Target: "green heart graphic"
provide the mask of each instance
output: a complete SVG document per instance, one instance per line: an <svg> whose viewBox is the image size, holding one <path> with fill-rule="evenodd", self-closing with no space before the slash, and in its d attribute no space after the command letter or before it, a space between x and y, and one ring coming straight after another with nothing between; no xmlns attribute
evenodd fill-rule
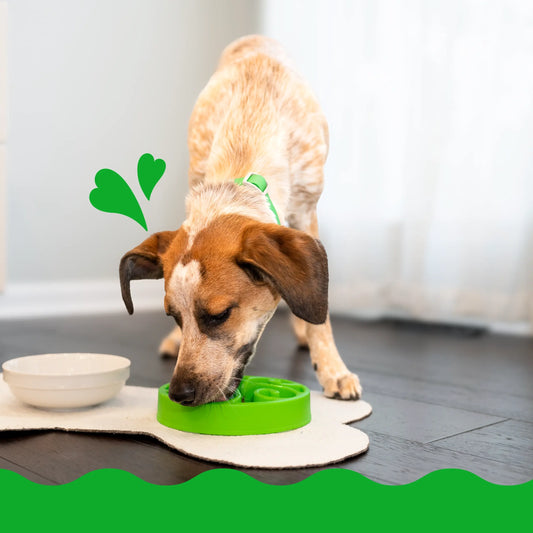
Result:
<svg viewBox="0 0 533 533"><path fill-rule="evenodd" d="M134 220L138 223L147 231L147 226L144 215L136 198L129 186L121 176L113 170L107 169L101 169L95 176L95 180L96 188L91 191L89 197L90 203L97 209L101 211L113 213L122 214Z"/></svg>
<svg viewBox="0 0 533 533"><path fill-rule="evenodd" d="M146 153L139 158L137 170L139 184L147 200L149 201L153 190L165 171L166 167L165 161L161 159L154 159L153 155Z"/></svg>

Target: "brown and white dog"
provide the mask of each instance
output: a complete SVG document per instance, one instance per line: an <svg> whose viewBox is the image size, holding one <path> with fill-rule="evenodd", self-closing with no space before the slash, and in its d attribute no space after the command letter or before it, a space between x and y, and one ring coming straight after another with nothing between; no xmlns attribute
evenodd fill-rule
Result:
<svg viewBox="0 0 533 533"><path fill-rule="evenodd" d="M282 297L291 309L294 330L299 343L309 347L312 364L326 396L349 400L358 398L362 391L358 377L348 371L335 346L328 314L328 274L326 253L318 238L316 205L323 189L323 169L328 150L328 130L326 121L308 85L296 74L279 43L263 36L248 36L231 43L224 51L217 70L199 96L190 119L188 141L190 155L189 184L191 189L186 201L187 218L178 230L156 233L123 256L120 265L122 295L129 314L133 313L130 280L165 278L164 308L175 319L178 326L161 343L160 352L178 356L168 392L172 399L185 405L197 405L229 398L237 387L265 327ZM237 185L234 180L251 172L264 176L268 183L268 193L283 225L278 225L263 192L251 184Z"/></svg>

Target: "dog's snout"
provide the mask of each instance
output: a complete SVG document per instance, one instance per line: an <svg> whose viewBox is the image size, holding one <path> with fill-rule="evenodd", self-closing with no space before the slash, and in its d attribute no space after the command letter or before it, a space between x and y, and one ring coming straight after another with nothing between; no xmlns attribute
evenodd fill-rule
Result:
<svg viewBox="0 0 533 533"><path fill-rule="evenodd" d="M194 403L195 395L195 389L192 383L184 380L171 382L169 389L169 398L172 400L185 406L189 406Z"/></svg>

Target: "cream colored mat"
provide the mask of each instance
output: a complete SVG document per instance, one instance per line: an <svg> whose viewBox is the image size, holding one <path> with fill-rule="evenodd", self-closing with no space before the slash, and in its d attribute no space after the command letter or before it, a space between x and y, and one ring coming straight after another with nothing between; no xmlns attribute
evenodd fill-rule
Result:
<svg viewBox="0 0 533 533"><path fill-rule="evenodd" d="M317 392L311 391L312 422L302 428L282 433L263 435L241 436L216 436L187 433L168 428L158 423L156 419L157 399L157 388L125 386L116 398L99 406L71 411L51 411L30 407L18 401L12 394L0 375L0 431L11 430L50 429L87 432L126 433L150 435L172 448L193 457L243 467L268 468L295 468L326 465L360 454L368 449L369 440L366 434L345 424L368 416L372 410L369 404L361 400L354 402L327 399Z"/></svg>

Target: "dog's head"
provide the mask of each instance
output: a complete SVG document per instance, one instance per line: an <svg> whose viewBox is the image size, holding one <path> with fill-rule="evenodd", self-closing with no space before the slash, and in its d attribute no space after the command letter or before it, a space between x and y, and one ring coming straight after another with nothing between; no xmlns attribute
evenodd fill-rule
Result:
<svg viewBox="0 0 533 533"><path fill-rule="evenodd" d="M182 330L182 341L169 392L170 398L187 405L197 405L229 398L240 382L245 366L255 351L256 344L266 324L273 314L280 299L284 299L294 314L310 323L324 323L327 315L328 272L326 254L320 242L303 232L272 224L260 223L244 216L228 215L219 217L196 233L189 231L186 222L179 230L156 233L124 255L120 263L120 277L123 300L129 313L134 313L129 284L131 280L165 278L165 294L164 304L167 314L173 316Z"/></svg>

